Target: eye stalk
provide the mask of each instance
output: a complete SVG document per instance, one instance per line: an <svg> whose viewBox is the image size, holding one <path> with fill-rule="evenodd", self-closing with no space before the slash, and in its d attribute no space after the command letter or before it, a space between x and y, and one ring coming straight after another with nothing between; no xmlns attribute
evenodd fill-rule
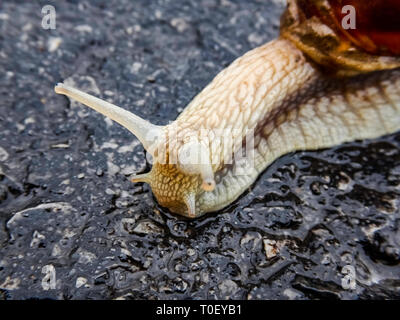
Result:
<svg viewBox="0 0 400 320"><path fill-rule="evenodd" d="M76 100L85 105L110 118L124 127L134 134L140 141L148 152L151 152L151 148L153 141L149 141L149 136L162 136L162 127L154 125L130 112L108 102L71 87L62 83L58 83L56 87L54 88L56 93L65 95Z"/></svg>
<svg viewBox="0 0 400 320"><path fill-rule="evenodd" d="M203 181L201 186L203 190L208 191L213 191L215 188L215 182L211 164L205 164L207 165L202 165L202 167L200 169L200 174L202 178Z"/></svg>
<svg viewBox="0 0 400 320"><path fill-rule="evenodd" d="M199 174L203 181L201 186L203 190L208 191L213 191L215 187L214 173L211 165L209 149L202 143L197 140L197 138L192 138L179 149L178 154L178 165L181 170L188 174L193 175Z"/></svg>

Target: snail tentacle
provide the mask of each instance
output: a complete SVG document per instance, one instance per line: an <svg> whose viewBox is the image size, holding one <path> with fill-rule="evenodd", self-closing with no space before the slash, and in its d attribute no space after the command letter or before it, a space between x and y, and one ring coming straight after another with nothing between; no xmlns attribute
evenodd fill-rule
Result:
<svg viewBox="0 0 400 320"><path fill-rule="evenodd" d="M142 174L138 174L134 176L131 178L131 182L137 183L140 182L150 183L151 179L150 173L146 173Z"/></svg>
<svg viewBox="0 0 400 320"><path fill-rule="evenodd" d="M149 152L152 141L149 141L148 137L150 132L154 135L161 135L162 127L154 125L130 112L115 105L74 88L68 86L59 82L55 88L55 92L59 94L63 94L78 101L83 104L112 119L133 133L140 141L145 149Z"/></svg>
<svg viewBox="0 0 400 320"><path fill-rule="evenodd" d="M191 192L184 196L184 200L187 207L187 212L188 216L192 218L196 217L196 203L195 194Z"/></svg>

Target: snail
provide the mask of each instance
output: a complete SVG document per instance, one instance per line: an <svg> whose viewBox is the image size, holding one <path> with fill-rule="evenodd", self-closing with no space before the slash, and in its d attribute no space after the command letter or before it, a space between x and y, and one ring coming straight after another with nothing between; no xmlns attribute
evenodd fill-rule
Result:
<svg viewBox="0 0 400 320"><path fill-rule="evenodd" d="M132 132L141 142L153 159L151 172L135 176L131 181L148 183L159 204L178 214L191 218L222 209L237 199L275 159L291 151L321 149L356 140L373 138L395 132L400 129L400 34L390 28L397 25L400 8L397 0L367 2L352 0L289 0L286 10L281 18L280 37L246 53L221 72L192 100L175 121L165 126L157 126L119 107L61 83L55 87L55 92L72 98L111 118ZM342 12L345 2L354 9L359 26L355 29L344 29L341 22L345 16ZM372 22L376 15L384 18Z"/></svg>

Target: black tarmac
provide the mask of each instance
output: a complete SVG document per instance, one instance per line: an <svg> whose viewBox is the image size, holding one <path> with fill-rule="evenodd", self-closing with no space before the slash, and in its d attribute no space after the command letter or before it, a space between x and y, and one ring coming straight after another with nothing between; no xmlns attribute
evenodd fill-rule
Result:
<svg viewBox="0 0 400 320"><path fill-rule="evenodd" d="M157 205L148 185L130 183L129 176L150 170L141 144L127 130L82 105L54 93L53 89L56 82L64 82L117 104L156 124L166 124L174 120L197 93L221 70L245 52L278 36L279 18L284 8L282 1L255 1L211 0L189 1L144 0L138 1L52 1L56 10L56 29L42 29L42 8L50 1L18 1L2 0L0 4L0 299L52 298L59 299L337 299L400 298L400 133L373 140L350 143L327 150L289 154L277 160L262 174L254 185L228 208L196 220L186 220Z"/></svg>

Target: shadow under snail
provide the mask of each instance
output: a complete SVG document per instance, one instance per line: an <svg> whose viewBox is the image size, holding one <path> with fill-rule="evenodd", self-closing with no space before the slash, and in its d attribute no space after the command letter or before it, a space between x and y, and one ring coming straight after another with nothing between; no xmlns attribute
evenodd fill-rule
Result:
<svg viewBox="0 0 400 320"><path fill-rule="evenodd" d="M165 126L156 126L117 106L62 84L56 86L55 91L81 102L117 122L129 130L142 142L144 147L153 157L153 166L149 173L137 175L131 181L149 183L158 202L173 212L192 218L221 209L234 201L254 182L259 174L278 157L292 151L320 149L359 139L368 139L395 132L400 129L400 30L399 26L400 6L398 0L376 1L336 0L288 0L288 6L281 19L280 37L246 53L217 75L189 104L174 122ZM346 30L342 25L342 7L349 3L355 9L357 28ZM242 153L243 147L252 157L238 157L232 156Z"/></svg>

